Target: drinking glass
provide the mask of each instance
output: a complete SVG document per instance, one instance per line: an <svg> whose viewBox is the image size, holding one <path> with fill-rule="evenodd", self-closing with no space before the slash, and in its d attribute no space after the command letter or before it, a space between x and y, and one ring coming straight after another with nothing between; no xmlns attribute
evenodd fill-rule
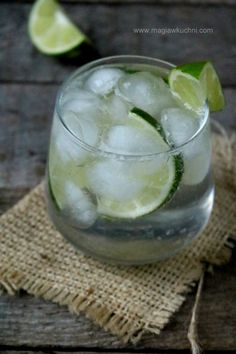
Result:
<svg viewBox="0 0 236 354"><path fill-rule="evenodd" d="M135 56L115 56L94 61L80 68L71 75L60 88L57 96L51 133L46 179L46 196L49 214L54 224L64 237L80 250L103 261L129 265L144 264L162 260L174 255L186 246L201 233L208 221L212 209L214 197L214 187L211 171L211 143L209 113L207 102L203 109L201 123L196 131L182 144L170 145L163 150L147 153L141 140L137 148L130 153L124 153L114 147L110 150L103 144L87 143L97 138L102 139L101 130L109 124L100 117L108 109L97 105L107 103L108 98L99 95L98 101L84 90L83 84L97 69L111 68L125 71L125 75L133 75L137 72L147 72L160 77L165 81L173 65L158 59ZM122 121L109 123L113 133L110 137L111 145L117 140L114 128L118 131L126 123ZM69 99L78 105L76 112L72 108L66 112L64 107ZM132 137L124 136L124 144L132 143ZM118 106L114 114L120 114L122 110ZM147 122L143 122L143 127L148 131ZM92 119L97 114L101 120ZM165 109L171 104L167 102ZM180 102L174 102L178 106ZM145 97L141 97L144 102Z"/></svg>

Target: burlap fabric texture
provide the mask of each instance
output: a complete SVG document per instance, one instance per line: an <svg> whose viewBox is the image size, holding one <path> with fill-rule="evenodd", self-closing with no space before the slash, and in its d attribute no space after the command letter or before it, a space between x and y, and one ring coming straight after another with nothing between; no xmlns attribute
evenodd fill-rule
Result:
<svg viewBox="0 0 236 354"><path fill-rule="evenodd" d="M201 236L189 247L175 257L166 261L150 265L136 267L116 266L101 263L75 250L54 228L49 220L45 206L42 184L37 187L15 206L0 218L0 283L10 294L22 289L33 295L47 299L62 305L67 305L70 311L77 314L83 312L91 319L104 328L119 336L125 341L137 342L145 332L153 332L158 334L168 322L175 311L179 309L192 285L200 278L204 261L213 264L221 264L229 259L231 246L229 240L236 236L236 179L235 175L236 157L236 141L235 137L228 138L221 135L214 135L213 142L213 161L216 186L216 198L213 214L209 224Z"/></svg>

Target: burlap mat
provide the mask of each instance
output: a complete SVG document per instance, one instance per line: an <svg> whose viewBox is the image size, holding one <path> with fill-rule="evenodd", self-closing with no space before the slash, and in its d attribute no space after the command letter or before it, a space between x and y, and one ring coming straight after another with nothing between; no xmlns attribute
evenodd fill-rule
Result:
<svg viewBox="0 0 236 354"><path fill-rule="evenodd" d="M78 314L82 311L90 318L104 328L119 336L125 341L137 342L145 331L153 332L158 334L167 323L175 311L179 309L192 285L201 275L204 261L214 264L221 264L230 258L230 247L229 238L234 238L236 234L236 178L233 170L236 165L236 138L231 136L231 141L226 137L215 135L213 139L214 151L213 159L216 184L216 200L212 217L210 222L203 234L189 247L174 258L160 263L145 266L133 267L106 265L99 262L78 252L56 232L48 218L45 207L42 184L37 187L21 201L0 218L0 283L11 294L22 288L29 293L67 306L74 313Z"/></svg>

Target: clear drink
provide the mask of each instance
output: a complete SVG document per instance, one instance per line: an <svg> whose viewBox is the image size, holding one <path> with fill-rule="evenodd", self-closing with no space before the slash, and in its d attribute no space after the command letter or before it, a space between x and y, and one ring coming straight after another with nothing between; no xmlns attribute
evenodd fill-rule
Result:
<svg viewBox="0 0 236 354"><path fill-rule="evenodd" d="M47 198L49 213L57 229L78 248L105 261L124 264L142 264L164 259L176 253L191 242L203 229L207 223L212 209L214 193L210 164L211 154L209 115L207 104L197 112L191 111L172 94L166 82L166 78L172 65L159 60L141 57L122 56L98 60L77 70L63 85L58 94L53 120L47 170Z"/></svg>

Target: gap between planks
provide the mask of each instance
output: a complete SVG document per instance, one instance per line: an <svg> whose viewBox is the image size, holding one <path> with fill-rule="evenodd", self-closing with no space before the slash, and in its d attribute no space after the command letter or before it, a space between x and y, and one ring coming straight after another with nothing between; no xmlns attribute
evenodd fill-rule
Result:
<svg viewBox="0 0 236 354"><path fill-rule="evenodd" d="M91 5L95 4L126 5L126 4L130 5L154 5L166 7L164 6L180 5L192 7L197 6L208 7L212 6L231 7L235 7L236 5L235 0L178 0L144 0L146 1L140 0L62 0L61 3L64 4L76 5L79 4L86 4ZM33 0L22 0L21 3L24 4L30 4L34 2ZM3 4L7 4L10 2L6 0L2 0L1 3ZM11 3L19 3L19 0L12 0Z"/></svg>
<svg viewBox="0 0 236 354"><path fill-rule="evenodd" d="M122 354L189 354L189 349L181 350L182 349L174 350L175 349L166 350L150 349L146 348L143 350L137 349L106 349L98 347L85 348L81 347L68 348L64 347L57 346L49 347L40 346L35 347L21 346L18 347L14 346L0 346L0 353L3 354L16 354L16 353L20 354L47 353L68 353L66 354L73 353L87 354L104 353L109 354L113 353ZM207 350L203 352L206 354L232 354L236 352L232 350Z"/></svg>

